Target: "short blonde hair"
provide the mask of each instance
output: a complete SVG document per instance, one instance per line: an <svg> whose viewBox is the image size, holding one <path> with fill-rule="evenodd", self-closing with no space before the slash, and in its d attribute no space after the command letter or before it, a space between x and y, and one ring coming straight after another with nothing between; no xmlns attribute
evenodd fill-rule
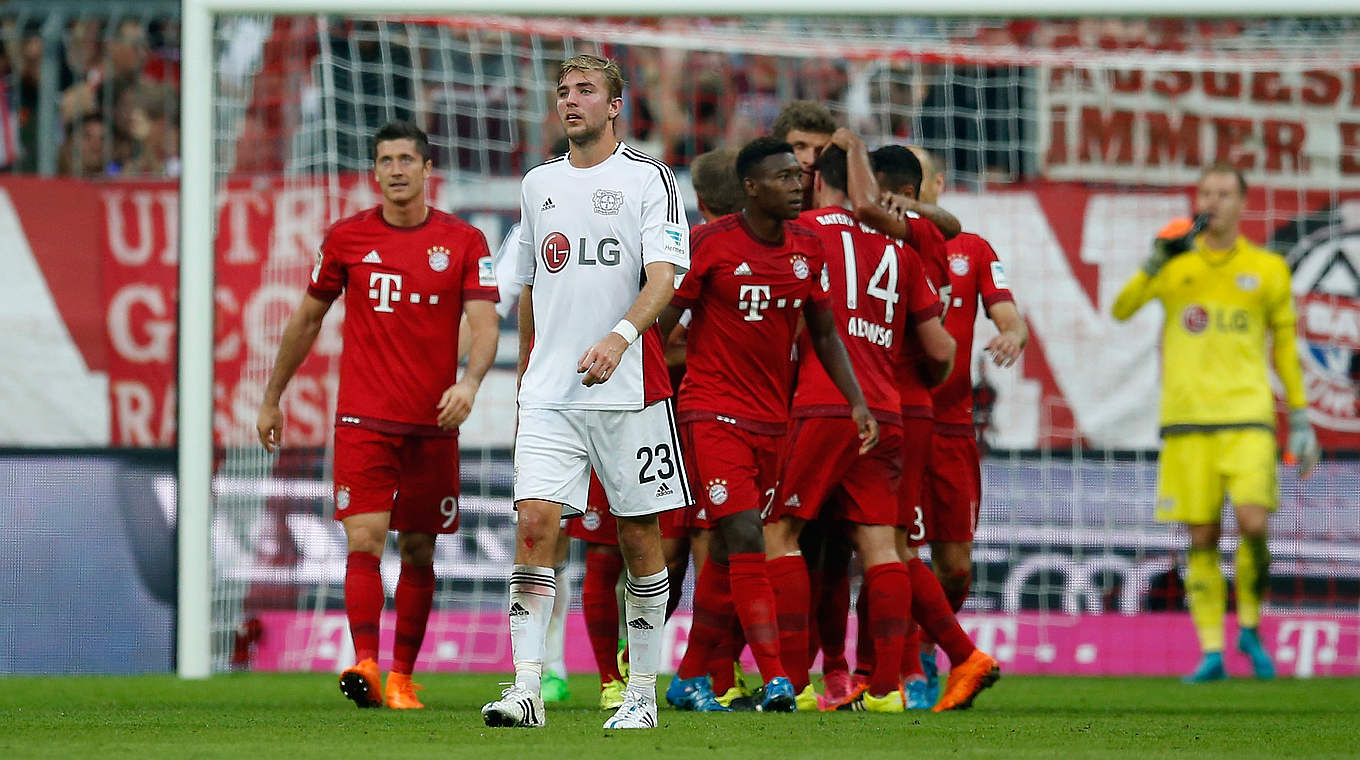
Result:
<svg viewBox="0 0 1360 760"><path fill-rule="evenodd" d="M621 98L626 82L617 63L613 60L588 54L580 54L565 60L560 65L558 82L559 86L568 73L572 71L579 71L583 72L598 71L602 72L608 84L610 99Z"/></svg>

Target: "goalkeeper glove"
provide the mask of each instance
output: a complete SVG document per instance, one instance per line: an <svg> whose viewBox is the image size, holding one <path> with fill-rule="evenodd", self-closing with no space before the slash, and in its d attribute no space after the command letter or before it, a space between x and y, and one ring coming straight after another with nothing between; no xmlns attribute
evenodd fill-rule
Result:
<svg viewBox="0 0 1360 760"><path fill-rule="evenodd" d="M1211 217L1209 213L1201 213L1192 220L1178 219L1165 226L1158 234L1153 243L1153 254L1144 262L1143 269L1150 276L1154 276L1173 257L1188 251L1193 247L1196 236L1202 232Z"/></svg>
<svg viewBox="0 0 1360 760"><path fill-rule="evenodd" d="M1287 440L1287 454L1297 465L1299 478L1307 478L1319 460L1321 452L1317 437L1308 419L1306 407L1289 411L1289 432Z"/></svg>

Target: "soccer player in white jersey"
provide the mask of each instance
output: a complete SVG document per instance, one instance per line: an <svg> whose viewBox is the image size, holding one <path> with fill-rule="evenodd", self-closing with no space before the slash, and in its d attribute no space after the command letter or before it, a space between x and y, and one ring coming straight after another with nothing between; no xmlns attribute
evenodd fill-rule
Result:
<svg viewBox="0 0 1360 760"><path fill-rule="evenodd" d="M525 177L521 189L519 421L516 434L514 498L519 515L508 611L516 680L481 711L488 726L543 726L546 721L540 691L545 634L556 591L552 562L561 516L576 517L585 513L590 471L596 471L618 523L619 542L627 570L625 600L631 672L623 703L604 728L649 728L657 726L655 682L661 659L661 637L669 586L656 515L692 503L678 439L668 376L655 319L674 294L675 275L689 267L688 229L673 173L663 163L621 144L613 127L622 107L623 79L617 63L583 54L561 63L556 106L570 144L569 154L533 168Z"/></svg>

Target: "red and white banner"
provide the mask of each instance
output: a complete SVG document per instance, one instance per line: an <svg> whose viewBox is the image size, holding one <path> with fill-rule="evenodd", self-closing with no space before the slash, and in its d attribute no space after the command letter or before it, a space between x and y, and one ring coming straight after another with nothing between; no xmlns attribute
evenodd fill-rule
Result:
<svg viewBox="0 0 1360 760"><path fill-rule="evenodd" d="M8 254L14 297L0 305L0 333L7 359L0 398L8 413L0 423L0 444L22 446L168 446L174 443L177 262L180 255L205 255L177 250L178 194L174 183L113 183L7 178L0 180L0 237ZM1169 218L1189 214L1187 191L1113 192L1078 184L1043 183L1021 189L947 196L941 201L972 229L990 240L1004 263L1034 337L1016 369L1000 371L974 363L999 393L990 431L993 444L1003 448L1069 447L1078 440L1097 447L1148 449L1157 447L1159 309L1153 304L1128 323L1116 323L1109 314L1114 295L1145 256L1148 238ZM219 444L251 445L259 399L285 320L299 300L326 224L376 202L369 179L355 175L341 181L341 199L330 201L321 185L295 186L270 177L234 182L219 196L216 304L215 368L215 431ZM1288 251L1299 303L1301 353L1318 431L1325 448L1360 450L1360 426L1349 362L1360 341L1360 259L1351 243L1360 232L1360 213L1343 194L1256 189L1251 193L1246 235ZM340 304L326 319L326 328L284 397L286 443L292 447L326 444L336 389L333 371L340 347ZM502 388L483 385L475 445L508 446L514 428L513 372ZM494 247L517 212L500 200L515 193L489 193L456 209L482 228ZM1292 241L1280 236L1289 229L1312 230Z"/></svg>
<svg viewBox="0 0 1360 760"><path fill-rule="evenodd" d="M1252 182L1295 188L1360 188L1360 68L1271 71L1227 63L1213 71L1147 67L1123 69L1091 66L1040 67L1038 75L1040 153L1047 179L1175 185L1194 182L1202 168L1218 161L1229 162L1244 170Z"/></svg>

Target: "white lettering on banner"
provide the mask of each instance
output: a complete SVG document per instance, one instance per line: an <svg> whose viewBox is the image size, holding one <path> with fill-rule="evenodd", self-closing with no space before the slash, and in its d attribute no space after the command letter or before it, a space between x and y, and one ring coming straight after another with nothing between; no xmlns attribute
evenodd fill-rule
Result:
<svg viewBox="0 0 1360 760"><path fill-rule="evenodd" d="M1301 620L1289 620L1281 623L1277 633L1276 656L1281 663L1294 663L1294 677L1309 678L1314 676L1318 665L1329 666L1335 664L1338 658L1338 648L1340 640L1340 625L1337 621L1305 619Z"/></svg>
<svg viewBox="0 0 1360 760"><path fill-rule="evenodd" d="M298 265L302 262L310 262L312 253L320 248L324 233L330 223L337 220L328 216L324 191L318 187L278 189L274 202L273 229L270 239L269 260L267 266L274 267Z"/></svg>
<svg viewBox="0 0 1360 760"><path fill-rule="evenodd" d="M164 296L160 288L151 284L139 283L126 286L116 292L109 302L107 324L110 341L120 356L134 363L167 362L171 361L175 326L174 315L170 313ZM136 322L139 312L143 315L149 313L150 318L142 317L143 321ZM138 336L138 327L142 334Z"/></svg>
<svg viewBox="0 0 1360 760"><path fill-rule="evenodd" d="M158 442L151 430L151 417L155 404L151 391L141 382L130 380L112 382L110 390L113 396L115 418L118 422L117 440L124 446L155 446Z"/></svg>
<svg viewBox="0 0 1360 760"><path fill-rule="evenodd" d="M276 317L282 313L288 313L298 299L297 285L271 284L261 286L251 294L242 312L240 324L251 356L272 359L281 340L285 325Z"/></svg>
<svg viewBox="0 0 1360 760"><path fill-rule="evenodd" d="M993 616L970 616L959 619L960 626L966 631L978 649L991 654L1000 662L1006 663L1014 660L1019 636L1019 628L1015 619Z"/></svg>
<svg viewBox="0 0 1360 760"><path fill-rule="evenodd" d="M372 272L370 276L370 286L369 295L370 299L378 301L378 305L374 306L374 311L388 313L393 313L392 302L400 302L402 294L401 289L402 276L394 273Z"/></svg>
<svg viewBox="0 0 1360 760"><path fill-rule="evenodd" d="M135 191L130 193L135 219L131 231L136 243L130 242L127 215L124 209L125 191L117 190L101 194L105 208L106 230L109 250L118 262L127 266L141 266L150 260L154 243L154 229L151 211L153 199L149 191Z"/></svg>
<svg viewBox="0 0 1360 760"><path fill-rule="evenodd" d="M258 263L261 258L260 251L255 248L251 232L251 225L259 222L269 209L267 201L259 191L251 190L228 190L220 190L214 195L219 217L225 207L226 213L223 233L228 237L228 249L222 254L226 263L232 265L250 265Z"/></svg>
<svg viewBox="0 0 1360 760"><path fill-rule="evenodd" d="M238 331L230 331L218 340L214 349L214 362L234 361L241 358L242 341ZM237 315L240 311L240 304L231 288L217 287L214 292L214 300L219 320L223 315Z"/></svg>

